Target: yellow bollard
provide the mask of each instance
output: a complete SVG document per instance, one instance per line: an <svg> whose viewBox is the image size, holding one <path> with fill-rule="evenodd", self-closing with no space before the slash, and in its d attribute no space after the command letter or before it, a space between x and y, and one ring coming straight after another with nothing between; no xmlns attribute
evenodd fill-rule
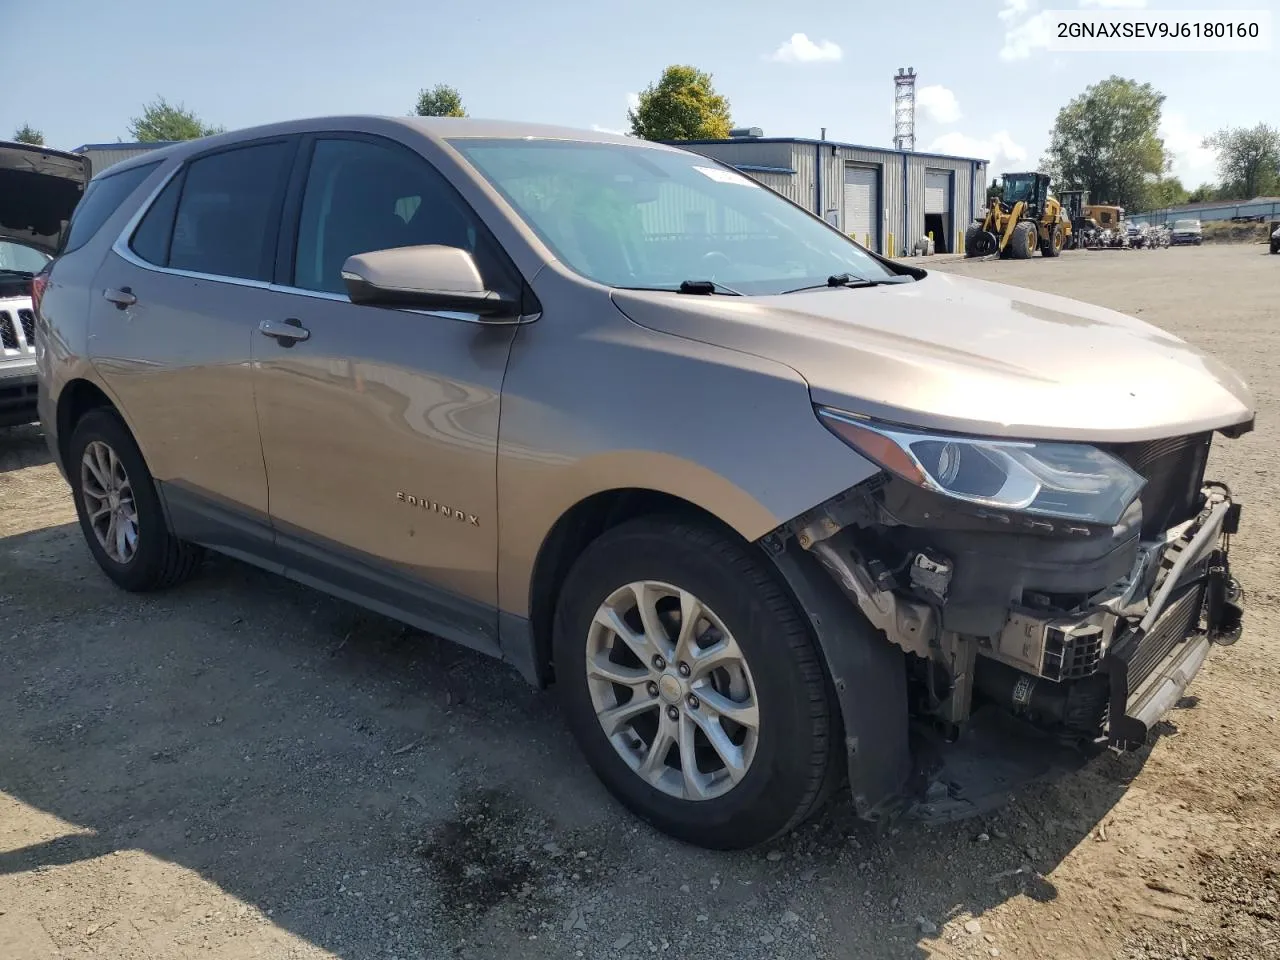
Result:
<svg viewBox="0 0 1280 960"><path fill-rule="evenodd" d="M957 253L963 256L965 252L964 241L964 234L960 233L957 239Z"/></svg>
<svg viewBox="0 0 1280 960"><path fill-rule="evenodd" d="M934 236L934 232L930 230L927 235L929 240L929 252L932 253L934 249L935 240Z"/></svg>
<svg viewBox="0 0 1280 960"><path fill-rule="evenodd" d="M887 248L888 252L888 256L892 257L897 255L896 248L894 242L894 235L889 232L888 237Z"/></svg>
<svg viewBox="0 0 1280 960"><path fill-rule="evenodd" d="M869 234L864 234L864 246L869 250L871 246L870 236Z"/></svg>

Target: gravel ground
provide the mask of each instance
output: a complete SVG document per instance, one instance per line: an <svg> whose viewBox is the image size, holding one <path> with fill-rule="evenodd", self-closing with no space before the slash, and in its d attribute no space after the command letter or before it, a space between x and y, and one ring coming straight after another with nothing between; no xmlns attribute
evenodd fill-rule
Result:
<svg viewBox="0 0 1280 960"><path fill-rule="evenodd" d="M1214 474L1229 478L1246 507L1233 558L1250 603L1243 641L1215 653L1155 742L1138 755L1101 758L1082 771L1024 790L997 816L949 827L869 831L841 803L772 849L725 856L681 846L639 825L606 796L568 739L552 694L535 693L502 667L399 625L228 560L213 560L195 581L172 593L142 599L116 591L96 570L81 540L67 492L34 427L0 433L0 697L0 959L65 958L420 958L727 956L740 959L825 957L1280 958L1280 751L1277 747L1280 632L1280 468L1274 431L1280 381L1276 262L1260 247L1081 252L1024 263L939 263L940 268L1059 292L1135 313L1207 348L1244 373L1258 395L1261 429L1215 453Z"/></svg>

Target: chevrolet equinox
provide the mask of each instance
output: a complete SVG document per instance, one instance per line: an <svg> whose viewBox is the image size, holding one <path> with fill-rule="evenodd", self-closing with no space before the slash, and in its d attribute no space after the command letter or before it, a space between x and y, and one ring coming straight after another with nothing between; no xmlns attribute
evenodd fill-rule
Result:
<svg viewBox="0 0 1280 960"><path fill-rule="evenodd" d="M1253 397L1235 373L1176 338L1131 317L1064 298L920 269L870 252L803 208L726 165L675 148L607 134L476 120L342 117L281 123L169 146L114 166L90 180L57 258L35 280L40 414L97 564L125 590L168 588L194 573L206 548L242 559L506 661L533 684L558 686L571 730L593 770L625 806L671 835L716 849L757 845L798 825L844 784L861 818L949 819L983 811L1054 756L1136 748L1187 687L1213 644L1237 638L1241 592L1226 559L1241 514L1226 485L1204 478L1211 442L1253 428Z"/></svg>

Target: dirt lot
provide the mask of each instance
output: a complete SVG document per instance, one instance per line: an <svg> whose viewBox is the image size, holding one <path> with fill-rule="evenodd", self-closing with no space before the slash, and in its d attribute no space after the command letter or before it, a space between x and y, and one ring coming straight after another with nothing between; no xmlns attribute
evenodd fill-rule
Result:
<svg viewBox="0 0 1280 960"><path fill-rule="evenodd" d="M1023 791L1000 815L947 828L904 827L878 836L862 828L841 804L771 850L725 856L682 847L638 825L607 797L567 738L552 695L535 693L491 662L234 562L215 559L193 584L144 600L118 592L98 573L82 543L67 492L35 428L0 433L0 930L0 958L342 958L350 960L431 957L1043 957L1062 958L1280 957L1280 665L1280 463L1274 426L1280 404L1279 261L1257 246L1066 254L1060 261L946 264L944 268L1060 292L1134 313L1204 346L1243 372L1258 394L1261 429L1217 452L1213 472L1230 480L1247 506L1233 556L1251 601L1244 640L1218 650L1148 752L1096 761L1082 772Z"/></svg>

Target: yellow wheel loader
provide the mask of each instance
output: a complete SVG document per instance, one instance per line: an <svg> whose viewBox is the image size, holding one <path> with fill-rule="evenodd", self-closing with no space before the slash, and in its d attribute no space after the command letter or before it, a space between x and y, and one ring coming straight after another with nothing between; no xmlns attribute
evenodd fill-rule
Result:
<svg viewBox="0 0 1280 960"><path fill-rule="evenodd" d="M985 218L970 227L965 235L965 254L969 258L997 255L1021 259L1029 258L1039 249L1044 257L1057 257L1068 244L1072 230L1071 221L1061 203L1049 194L1050 176L1039 173L1006 173L1003 177L1002 195L989 200Z"/></svg>

